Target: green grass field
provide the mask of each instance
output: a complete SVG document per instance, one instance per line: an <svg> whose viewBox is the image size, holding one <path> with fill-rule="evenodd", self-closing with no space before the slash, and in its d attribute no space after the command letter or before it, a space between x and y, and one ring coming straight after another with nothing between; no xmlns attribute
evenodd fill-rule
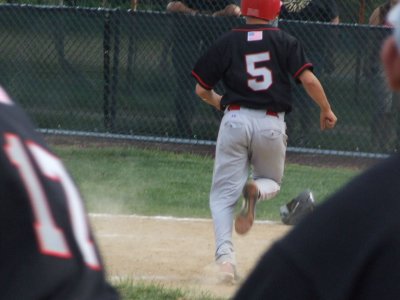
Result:
<svg viewBox="0 0 400 300"><path fill-rule="evenodd" d="M67 147L56 147L55 151L60 155L80 187L90 212L103 213L116 213L146 215L169 215L179 217L197 217L206 218L210 217L208 198L212 175L213 159L205 156L189 154L181 154L152 150L146 150L129 147L112 147L102 148L69 146ZM257 219L279 220L279 207L293 198L305 189L310 188L313 192L317 202L321 202L330 194L355 175L357 171L350 169L306 166L295 164L287 164L280 194L273 200L261 203L257 209Z"/></svg>
<svg viewBox="0 0 400 300"><path fill-rule="evenodd" d="M72 146L55 146L54 150L61 157L80 188L90 212L104 213L148 215L164 215L180 217L193 217L210 218L208 203L208 197L212 174L213 158L204 156L189 154L180 154L155 150L147 150L130 147L110 147L100 148L93 146L86 147ZM322 202L330 194L359 172L351 169L307 166L296 164L287 164L281 192L276 198L271 201L261 203L257 209L257 219L280 220L279 207L291 199L306 188L311 188L318 202ZM144 283L140 284L133 284L128 281L114 283L124 299L192 299L217 300L207 294L199 294L184 290L167 288L161 285Z"/></svg>
<svg viewBox="0 0 400 300"><path fill-rule="evenodd" d="M115 285L121 295L122 299L131 300L131 299L140 300L189 300L187 299L196 300L224 300L221 298L216 298L212 296L207 293L197 292L175 288L166 288L165 286L158 284L152 284L144 283L134 284L128 281L124 281L120 283Z"/></svg>

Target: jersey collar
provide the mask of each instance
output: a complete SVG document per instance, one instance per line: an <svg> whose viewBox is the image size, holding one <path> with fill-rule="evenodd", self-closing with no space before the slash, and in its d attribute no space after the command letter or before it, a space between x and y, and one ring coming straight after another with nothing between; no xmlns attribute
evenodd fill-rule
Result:
<svg viewBox="0 0 400 300"><path fill-rule="evenodd" d="M269 24L246 24L242 25L231 30L234 31L255 31L253 30L262 31L271 30L275 31L279 31L280 29L277 27L273 26Z"/></svg>

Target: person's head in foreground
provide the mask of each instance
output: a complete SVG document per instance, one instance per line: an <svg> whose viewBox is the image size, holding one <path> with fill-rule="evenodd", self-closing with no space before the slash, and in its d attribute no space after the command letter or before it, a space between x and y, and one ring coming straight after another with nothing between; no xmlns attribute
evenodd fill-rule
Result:
<svg viewBox="0 0 400 300"><path fill-rule="evenodd" d="M400 3L393 7L393 8L388 15L387 19L387 23L393 26L393 34L387 38L383 45L381 55L382 62L386 72L387 80L390 86L394 90L400 90Z"/></svg>

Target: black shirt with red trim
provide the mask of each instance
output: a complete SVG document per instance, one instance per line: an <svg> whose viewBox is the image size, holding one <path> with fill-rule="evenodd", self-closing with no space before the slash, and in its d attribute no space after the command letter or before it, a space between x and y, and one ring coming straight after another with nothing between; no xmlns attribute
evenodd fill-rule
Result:
<svg viewBox="0 0 400 300"><path fill-rule="evenodd" d="M75 184L59 158L51 151L26 114L11 99L0 86L0 200L1 204L0 217L0 300L36 300L40 299L55 300L118 300L119 296L115 289L106 281L103 262L89 223L83 201Z"/></svg>
<svg viewBox="0 0 400 300"><path fill-rule="evenodd" d="M298 76L306 69L312 70L312 65L307 59L302 46L296 38L276 27L266 24L245 24L223 35L201 56L195 65L192 74L200 85L207 89L212 89L221 79L225 89L221 102L221 106L232 104L237 104L256 109L266 109L277 112L291 112L292 106L291 77L298 82Z"/></svg>
<svg viewBox="0 0 400 300"><path fill-rule="evenodd" d="M308 300L336 299L361 300L387 300L400 299L400 286L398 282L400 271L400 184L400 155L396 155L377 164L358 176L327 199L311 214L304 219L283 238L277 242L264 254L233 299L285 299Z"/></svg>

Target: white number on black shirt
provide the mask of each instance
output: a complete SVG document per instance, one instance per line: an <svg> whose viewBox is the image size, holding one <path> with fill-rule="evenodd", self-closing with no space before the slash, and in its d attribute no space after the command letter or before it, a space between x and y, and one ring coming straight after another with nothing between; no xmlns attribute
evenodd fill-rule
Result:
<svg viewBox="0 0 400 300"><path fill-rule="evenodd" d="M246 66L248 74L250 74L252 78L247 81L248 85L252 90L257 91L267 90L272 84L272 73L268 68L264 67L257 67L256 64L261 62L270 61L270 56L269 52L260 53L247 55L246 56Z"/></svg>
<svg viewBox="0 0 400 300"><path fill-rule="evenodd" d="M79 247L86 264L93 269L100 269L100 264L93 244L89 237L89 227L87 221L85 212L81 198L75 185L59 159L34 142L25 142L26 148L21 140L17 135L11 134L5 134L6 144L4 148L10 160L18 170L24 184L32 206L35 219L34 225L40 249L43 254L67 258L72 256L63 232L62 228L58 227L53 217L46 194L35 171L34 167L26 151L27 148L32 155L42 174L48 179L58 183L62 186L67 202L71 223L75 239Z"/></svg>

